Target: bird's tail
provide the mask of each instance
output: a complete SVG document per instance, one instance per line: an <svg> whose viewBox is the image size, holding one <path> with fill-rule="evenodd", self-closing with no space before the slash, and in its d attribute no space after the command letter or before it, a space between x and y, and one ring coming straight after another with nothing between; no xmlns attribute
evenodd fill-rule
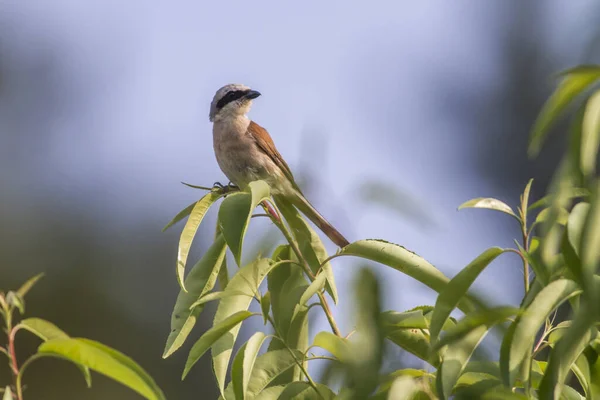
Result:
<svg viewBox="0 0 600 400"><path fill-rule="evenodd" d="M290 202L312 222L334 243L338 246L343 248L349 244L348 240L325 219L302 194L297 193L291 196L285 196L284 199ZM282 196L278 196L280 201Z"/></svg>

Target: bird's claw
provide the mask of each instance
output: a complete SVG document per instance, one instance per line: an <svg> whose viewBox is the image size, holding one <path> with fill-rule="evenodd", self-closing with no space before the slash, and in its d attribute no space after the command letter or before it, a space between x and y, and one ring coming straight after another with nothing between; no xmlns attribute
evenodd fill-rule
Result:
<svg viewBox="0 0 600 400"><path fill-rule="evenodd" d="M221 193L225 195L231 192L238 191L239 189L240 188L231 182L230 182L226 185L224 185L219 182L215 182L213 185L213 190Z"/></svg>

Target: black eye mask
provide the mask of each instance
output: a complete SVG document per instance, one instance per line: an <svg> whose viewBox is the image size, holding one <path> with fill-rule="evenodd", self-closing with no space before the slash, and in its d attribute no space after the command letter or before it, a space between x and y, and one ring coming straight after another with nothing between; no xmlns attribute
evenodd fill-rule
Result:
<svg viewBox="0 0 600 400"><path fill-rule="evenodd" d="M245 96L249 91L247 90L235 90L237 91L232 91L219 100L216 106L218 110L222 108L226 105L231 102L239 99Z"/></svg>

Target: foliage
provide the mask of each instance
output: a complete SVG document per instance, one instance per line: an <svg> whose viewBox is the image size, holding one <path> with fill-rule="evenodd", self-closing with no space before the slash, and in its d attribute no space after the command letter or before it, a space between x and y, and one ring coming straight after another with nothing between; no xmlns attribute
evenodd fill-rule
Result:
<svg viewBox="0 0 600 400"><path fill-rule="evenodd" d="M182 346L207 301L219 302L212 327L194 343L182 376L187 376L193 366L210 348L217 385L223 399L366 399L473 399L560 399L600 398L600 339L596 328L600 319L600 278L597 273L600 262L600 181L596 173L600 135L600 90L586 97L571 125L569 147L554 177L548 196L531 203L532 179L527 184L516 208L494 198L478 198L466 202L458 208L484 208L508 214L518 223L516 248L491 248L480 254L451 280L418 255L398 245L380 240L358 240L329 257L318 235L292 210L279 209L270 199L268 186L262 181L253 182L242 191L228 194L220 207L215 242L184 278L186 259L193 236L209 207L226 194L221 187L212 188L206 196L177 215L168 227L189 215L180 240L177 275L182 287L174 308L164 358ZM380 263L409 276L439 293L435 304L401 312L380 309L379 284L370 269L363 269L356 280L357 311L354 331L341 333L333 318L327 296L337 303L337 294L331 264L343 255ZM476 279L497 257L507 253L516 254L522 264L524 294L519 306L484 304L468 292ZM542 110L531 134L530 154L538 153L553 122L573 103L584 96L600 77L600 66L582 66L562 73L561 83ZM268 216L286 239L269 257L258 257L246 265L240 265L245 232L253 217ZM385 371L386 346L396 346L427 363L427 368ZM472 357L485 336L495 326L503 334L500 354L485 361ZM256 332L233 354L241 324L252 316L262 317L269 333ZM331 329L309 337L308 312L314 307L325 313ZM310 375L308 366L316 360L329 360L320 382ZM228 247L239 267L229 278L225 263ZM559 306L569 317L560 322L555 318ZM252 214L258 205L275 213ZM450 314L458 310L464 315L456 321ZM253 300L258 303L257 312L248 311ZM213 290L220 280L220 291Z"/></svg>
<svg viewBox="0 0 600 400"><path fill-rule="evenodd" d="M85 338L72 338L51 322L38 318L27 318L15 323L14 319L17 311L22 316L25 311L25 296L42 276L41 273L27 281L16 291L0 292L0 313L8 339L6 347L0 346L0 353L7 357L14 384L1 389L3 396L3 400L24 400L24 386L22 382L24 373L33 362L41 358L50 357L66 360L75 364L81 371L88 387L92 385L90 369L100 373L132 389L147 399L154 400L161 400L165 398L161 390L150 376L137 364L133 360L121 353L100 343ZM29 331L43 341L36 353L30 356L19 366L15 348L16 333L21 330Z"/></svg>

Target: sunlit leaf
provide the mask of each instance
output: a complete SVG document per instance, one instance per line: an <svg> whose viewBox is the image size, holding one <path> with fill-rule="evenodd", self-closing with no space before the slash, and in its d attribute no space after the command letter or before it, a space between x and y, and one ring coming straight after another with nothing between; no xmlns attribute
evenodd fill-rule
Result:
<svg viewBox="0 0 600 400"><path fill-rule="evenodd" d="M229 340L229 332L232 328L237 327L239 328L240 323L249 317L257 314L247 311L239 311L219 322L214 324L213 327L206 331L194 345L190 351L184 370L182 377L183 380L195 364L214 343L225 335L226 335Z"/></svg>
<svg viewBox="0 0 600 400"><path fill-rule="evenodd" d="M488 329L497 324L502 322L515 315L520 311L516 308L503 306L505 307L500 307L482 310L468 315L457 323L454 327L446 331L445 335L434 345L434 350L438 350L442 347L462 338L470 332L482 326L488 327Z"/></svg>
<svg viewBox="0 0 600 400"><path fill-rule="evenodd" d="M545 104L538 117L532 130L528 152L530 156L534 156L538 154L549 129L554 122L563 112L572 101L600 77L600 68L590 67L584 69L572 70L566 73L562 76L562 80L554 92Z"/></svg>
<svg viewBox="0 0 600 400"><path fill-rule="evenodd" d="M225 291L241 291L245 295L236 295L223 298L219 303L213 322L214 327L232 315L239 312L247 310L253 297L257 295L258 288L263 280L269 272L279 264L273 262L269 259L261 258L239 269L236 274L232 277ZM214 371L222 396L224 389L226 375L234 343L240 330L240 325L237 325L230 329L228 333L215 342L211 349L212 354Z"/></svg>
<svg viewBox="0 0 600 400"><path fill-rule="evenodd" d="M261 332L256 332L238 351L232 365L232 377L231 382L233 386L236 399L242 400L247 398L247 388L254 365L260 349L268 336Z"/></svg>
<svg viewBox="0 0 600 400"><path fill-rule="evenodd" d="M403 376L396 379L391 386L388 395L388 399L393 400L412 400L414 395L422 388L417 381L413 378L408 376Z"/></svg>
<svg viewBox="0 0 600 400"><path fill-rule="evenodd" d="M25 296L30 290L44 275L44 273L40 273L29 279L18 289L16 293L22 298L26 297Z"/></svg>
<svg viewBox="0 0 600 400"><path fill-rule="evenodd" d="M507 214L512 216L518 220L520 218L513 212L512 208L505 203L497 199L493 198L476 198L468 201L462 204L458 208L458 210L469 208L481 208L499 211Z"/></svg>
<svg viewBox="0 0 600 400"><path fill-rule="evenodd" d="M471 285L483 270L497 257L505 251L500 248L495 247L487 250L476 258L456 275L440 293L437 299L431 322L430 329L431 342L434 344L445 322L454 308L458 305L460 301L466 294Z"/></svg>
<svg viewBox="0 0 600 400"><path fill-rule="evenodd" d="M37 318L28 318L21 321L18 325L18 329L24 329L34 334L44 341L56 339L68 339L70 335L68 335L54 324L43 319ZM91 377L89 369L83 365L77 364L83 375L88 388L91 387Z"/></svg>
<svg viewBox="0 0 600 400"><path fill-rule="evenodd" d="M190 306L190 310L211 301L220 300L227 297L238 295L244 295L244 293L240 291L221 291L219 292L213 292L205 295L200 298Z"/></svg>
<svg viewBox="0 0 600 400"><path fill-rule="evenodd" d="M318 234L316 233L293 205L284 199L278 197L274 199L282 214L290 226L292 233L298 244L300 252L309 265L314 275L321 269L327 280L326 288L336 305L338 301L338 295L331 264L327 262L321 266L321 265L328 257L325 247Z"/></svg>
<svg viewBox="0 0 600 400"><path fill-rule="evenodd" d="M429 341L429 336L420 329L393 329L385 331L385 338L417 357L435 367L438 367L440 362L440 355L436 352L431 352Z"/></svg>
<svg viewBox="0 0 600 400"><path fill-rule="evenodd" d="M401 272L424 284L439 293L445 288L449 280L446 276L423 258L399 245L381 240L368 239L354 242L340 250L339 256L355 256L381 263ZM463 298L457 307L466 313L474 309L473 300L469 298Z"/></svg>
<svg viewBox="0 0 600 400"><path fill-rule="evenodd" d="M204 306L191 307L195 302L213 289L220 269L225 258L226 250L226 246L225 241L222 235L218 235L215 241L205 253L198 263L191 269L186 279L187 292L181 289L177 298L171 317L171 330L164 349L163 358L167 357L177 350L185 341L195 324Z"/></svg>
<svg viewBox="0 0 600 400"><path fill-rule="evenodd" d="M587 102L583 119L580 153L580 166L582 173L586 176L590 176L594 174L596 170L596 162L598 154L598 150L600 143L600 91L596 91Z"/></svg>
<svg viewBox="0 0 600 400"><path fill-rule="evenodd" d="M197 203L197 201L196 201L191 204L179 212L162 230L162 232L164 232L171 227L189 215L192 211L194 207Z"/></svg>
<svg viewBox="0 0 600 400"><path fill-rule="evenodd" d="M210 206L220 198L222 194L215 192L210 192L197 202L194 206L181 234L178 248L177 265L177 276L179 284L184 291L187 291L184 282L185 269L190 248L197 230Z"/></svg>
<svg viewBox="0 0 600 400"><path fill-rule="evenodd" d="M501 370L503 375L510 386L513 386L522 365L526 358L530 356L537 333L548 315L561 304L569 298L577 294L580 290L577 284L571 280L563 279L559 279L552 282L542 289L532 302L517 319L512 337L506 335L504 341L506 342L510 340L508 359L506 364L501 358Z"/></svg>
<svg viewBox="0 0 600 400"><path fill-rule="evenodd" d="M4 392L2 400L13 400L14 398L12 394L12 392L10 386L6 386L4 390Z"/></svg>
<svg viewBox="0 0 600 400"><path fill-rule="evenodd" d="M489 330L486 326L480 326L470 332L459 340L454 342L447 347L440 365L437 372L436 383L438 394L442 399L447 399L450 395L455 385L463 371L471 355L480 342Z"/></svg>
<svg viewBox="0 0 600 400"><path fill-rule="evenodd" d="M236 262L240 267L244 236L246 232L253 212L260 202L269 198L270 194L270 189L267 183L263 181L255 181L250 183L244 191L231 194L222 202L218 215L219 225L225 239L234 256Z"/></svg>
<svg viewBox="0 0 600 400"><path fill-rule="evenodd" d="M53 339L42 343L38 349L38 353L56 355L89 368L106 376L126 386L135 391L147 399L154 400L165 399L163 393L150 376L137 364L130 358L115 350L96 342L86 339L71 338L67 339Z"/></svg>
<svg viewBox="0 0 600 400"><path fill-rule="evenodd" d="M281 350L270 351L257 357L248 383L247 392L248 398L254 398L272 383L275 379L295 365L303 357L302 353L296 350L281 349Z"/></svg>
<svg viewBox="0 0 600 400"><path fill-rule="evenodd" d="M531 188L533 181L533 179L530 179L527 184L521 197L521 209L524 213L526 211L528 207L530 194Z"/></svg>
<svg viewBox="0 0 600 400"><path fill-rule="evenodd" d="M6 302L12 307L16 307L19 311L22 316L25 312L25 306L24 299L17 292L9 291L6 296Z"/></svg>
<svg viewBox="0 0 600 400"><path fill-rule="evenodd" d="M549 214L552 212L551 208L545 208L538 213L535 220L535 224L540 224L544 222L548 221ZM558 216L556 218L556 223L563 225L567 223L569 216L569 212L565 208L561 207L558 212Z"/></svg>
<svg viewBox="0 0 600 400"><path fill-rule="evenodd" d="M339 337L329 332L323 331L318 333L315 337L313 342L313 346L319 347L324 349L330 353L339 360L343 362L347 362L350 358L351 347L349 342L347 339Z"/></svg>
<svg viewBox="0 0 600 400"><path fill-rule="evenodd" d="M386 329L401 328L424 329L429 329L429 321L425 317L422 310L415 310L413 311L400 312L390 311L386 311L381 314L382 322Z"/></svg>

